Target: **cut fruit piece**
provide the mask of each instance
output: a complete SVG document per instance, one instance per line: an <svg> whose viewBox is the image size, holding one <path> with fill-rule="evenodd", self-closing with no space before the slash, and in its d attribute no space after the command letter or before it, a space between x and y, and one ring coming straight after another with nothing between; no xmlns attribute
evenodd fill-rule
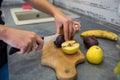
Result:
<svg viewBox="0 0 120 80"><path fill-rule="evenodd" d="M69 41L63 42L62 45L62 49L64 53L69 54L74 54L79 50L80 46L80 44L73 40L71 40Z"/></svg>

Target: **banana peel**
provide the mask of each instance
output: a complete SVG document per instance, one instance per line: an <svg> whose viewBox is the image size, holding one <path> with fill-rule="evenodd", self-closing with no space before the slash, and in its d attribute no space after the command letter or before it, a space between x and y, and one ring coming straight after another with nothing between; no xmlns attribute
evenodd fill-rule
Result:
<svg viewBox="0 0 120 80"><path fill-rule="evenodd" d="M118 35L112 32L104 30L98 30L100 29L96 30L88 30L81 33L80 36L84 37L91 36L102 38L104 38L117 41L118 39Z"/></svg>
<svg viewBox="0 0 120 80"><path fill-rule="evenodd" d="M119 60L115 68L114 69L114 74L116 75L120 75L120 62Z"/></svg>

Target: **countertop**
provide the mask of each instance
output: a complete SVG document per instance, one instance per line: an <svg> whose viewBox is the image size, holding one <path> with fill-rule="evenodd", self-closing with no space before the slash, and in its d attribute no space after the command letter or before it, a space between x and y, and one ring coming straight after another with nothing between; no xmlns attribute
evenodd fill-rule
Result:
<svg viewBox="0 0 120 80"><path fill-rule="evenodd" d="M9 72L10 80L57 80L54 70L48 67L42 66L41 63L41 51L38 52L29 54L22 55L15 53L17 54L10 55L8 56L9 62ZM103 49L104 53L104 59L102 63L103 64L98 65L94 65L87 62L87 60L84 61L86 62L77 65L76 67L77 71L77 76L76 80L114 80L116 79L114 73L113 75L113 71L117 61L120 59L120 52L116 47L116 42L114 41L109 40L105 39L97 38L99 42L99 46ZM2 8L4 12L4 17L7 27L8 25L15 28L27 30L36 32L37 33L41 36L46 36L54 34L55 30L55 26L54 22L41 23L37 24L28 25L18 26L15 25L12 17L10 11L10 7L6 7ZM89 19L83 16L79 17L81 18L73 19L78 21L81 23L82 27L81 26L81 31L76 33L76 34L74 37L75 40L79 42L81 46L80 49L84 54L85 56L87 50L84 45L82 37L79 36L81 32L82 32L86 30L93 29L99 29L108 30L114 32L118 34L120 33L120 27L112 26L114 27L104 25L97 23L96 22ZM16 6L11 6L14 7Z"/></svg>

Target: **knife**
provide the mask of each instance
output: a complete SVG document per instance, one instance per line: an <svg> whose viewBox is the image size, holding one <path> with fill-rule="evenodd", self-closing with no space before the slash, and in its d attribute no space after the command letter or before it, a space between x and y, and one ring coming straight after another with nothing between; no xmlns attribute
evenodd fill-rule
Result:
<svg viewBox="0 0 120 80"><path fill-rule="evenodd" d="M55 41L58 35L61 35L59 34L54 34L56 35L45 36L47 37L42 37L42 38L44 41L44 45L49 43L51 40ZM19 51L20 51L20 49L13 47L11 47L9 51L9 55L11 55ZM38 42L37 45L40 45Z"/></svg>

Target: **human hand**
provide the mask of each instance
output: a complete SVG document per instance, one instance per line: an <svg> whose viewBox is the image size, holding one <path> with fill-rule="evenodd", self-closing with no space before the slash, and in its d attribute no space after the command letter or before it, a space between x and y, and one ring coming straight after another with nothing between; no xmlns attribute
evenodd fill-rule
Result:
<svg viewBox="0 0 120 80"><path fill-rule="evenodd" d="M43 40L39 37L40 36L36 34L36 33L28 31L15 29L13 28L6 27L6 31L4 37L3 36L2 40L11 46L17 48L21 50L17 53L24 53L22 54L27 53L34 51L36 51L42 49L43 45ZM37 45L38 44L40 45Z"/></svg>
<svg viewBox="0 0 120 80"><path fill-rule="evenodd" d="M56 25L56 33L60 33L60 30L63 29L64 35L66 41L72 39L77 30L81 30L80 29L81 26L79 22L74 21L70 18L69 18L62 13L62 11L61 11L55 7L55 6L51 4L46 0L24 0L28 2L26 3L29 3L35 8L49 14L53 16L54 16ZM73 26L77 25L78 26L76 31L76 28Z"/></svg>
<svg viewBox="0 0 120 80"><path fill-rule="evenodd" d="M59 12L56 12L55 16L54 14L56 26L56 32L58 35L61 31L62 29L65 37L65 41L69 40L73 38L76 32L76 31L80 31L81 26L79 22L75 21L74 21L70 18L66 17L63 13ZM77 28L76 26L77 24Z"/></svg>

